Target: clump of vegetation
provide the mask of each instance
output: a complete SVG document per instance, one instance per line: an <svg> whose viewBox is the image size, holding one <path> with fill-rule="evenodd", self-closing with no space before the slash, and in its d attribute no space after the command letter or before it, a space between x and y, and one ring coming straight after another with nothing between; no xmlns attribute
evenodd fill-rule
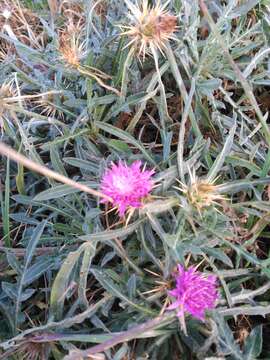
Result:
<svg viewBox="0 0 270 360"><path fill-rule="evenodd" d="M269 240L270 186L269 69L270 4L268 0L168 0L95 0L2 0L0 6L0 108L1 152L0 195L2 212L0 250L0 359L109 359L113 360L128 359L270 359L270 349L267 341L269 333L270 296Z"/></svg>

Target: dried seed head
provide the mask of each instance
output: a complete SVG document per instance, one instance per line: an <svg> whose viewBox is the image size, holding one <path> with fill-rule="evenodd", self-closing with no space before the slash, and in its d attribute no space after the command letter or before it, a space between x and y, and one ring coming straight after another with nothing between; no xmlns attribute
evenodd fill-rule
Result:
<svg viewBox="0 0 270 360"><path fill-rule="evenodd" d="M220 200L224 198L220 195L216 193L216 187L214 184L205 182L206 181L199 180L188 187L186 193L188 199L190 203L196 207L196 208L201 209L217 203L217 200Z"/></svg>
<svg viewBox="0 0 270 360"><path fill-rule="evenodd" d="M80 21L75 25L71 19L70 20L65 29L61 31L60 36L59 46L59 50L61 57L65 62L68 65L72 67L78 67L82 58L84 57L85 53L85 42L86 41L82 40L83 36L83 28L82 30L83 21Z"/></svg>
<svg viewBox="0 0 270 360"><path fill-rule="evenodd" d="M129 17L131 21L131 25L129 26L121 25L120 27L123 31L122 35L127 35L131 39L127 46L131 46L138 51L138 56L142 55L144 60L146 53L149 53L149 49L153 49L162 51L166 46L168 41L174 38L173 34L176 31L177 17L170 15L166 8L169 2L168 0L164 5L161 5L159 0L157 2L155 6L151 7L148 4L148 0L141 0L140 6L136 6L128 0L125 1L130 11Z"/></svg>
<svg viewBox="0 0 270 360"><path fill-rule="evenodd" d="M208 207L212 205L219 205L218 201L226 199L221 195L217 191L217 186L215 185L216 179L214 181L210 182L196 178L195 174L190 174L190 181L191 179L190 185L185 185L187 184L180 183L180 187L177 188L185 194L189 204L196 208L199 212L203 209Z"/></svg>
<svg viewBox="0 0 270 360"><path fill-rule="evenodd" d="M18 92L15 85L14 80L10 80L12 81L5 81L0 87L0 126L2 125L3 117L3 116L7 114L8 110L8 106L11 102L13 103L17 101L12 101L9 99L13 99L18 97Z"/></svg>
<svg viewBox="0 0 270 360"><path fill-rule="evenodd" d="M35 108L37 108L41 110L41 114L43 114L49 117L53 117L54 118L58 117L63 119L64 118L64 114L59 107L60 104L61 106L61 102L62 98L61 98L52 92L50 93L40 94L39 93L40 97L32 102L35 104Z"/></svg>
<svg viewBox="0 0 270 360"><path fill-rule="evenodd" d="M49 349L52 343L44 343L46 344L31 342L30 341L25 343L17 349L15 353L18 355L19 359L24 360L33 360L44 359L46 358L49 351Z"/></svg>

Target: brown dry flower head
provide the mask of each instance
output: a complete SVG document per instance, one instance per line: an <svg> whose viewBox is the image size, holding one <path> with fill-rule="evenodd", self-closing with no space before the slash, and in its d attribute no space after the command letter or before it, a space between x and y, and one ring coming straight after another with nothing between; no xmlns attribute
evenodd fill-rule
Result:
<svg viewBox="0 0 270 360"><path fill-rule="evenodd" d="M66 28L60 33L59 50L62 59L69 65L73 67L78 67L82 58L84 57L85 53L85 41L82 40L83 36L82 29L83 25L83 21L81 20L75 25L71 19L68 24Z"/></svg>
<svg viewBox="0 0 270 360"><path fill-rule="evenodd" d="M189 203L197 209L199 213L205 208L212 206L220 205L218 201L225 200L224 196L220 195L217 190L217 185L215 185L216 179L210 182L206 180L202 179L198 179L195 175L190 173L190 180L191 180L189 185L184 184L180 181L180 187L176 188L184 193Z"/></svg>
<svg viewBox="0 0 270 360"><path fill-rule="evenodd" d="M130 2L130 0L124 0L130 10L129 17L131 21L131 25L121 25L120 27L123 31L122 35L126 35L131 39L126 47L131 46L138 51L138 56L142 55L144 60L146 53L150 53L158 49L162 54L165 47L166 49L167 42L172 39L176 39L173 35L177 28L177 18L169 13L166 9L168 4L170 3L170 0L163 5L160 4L160 0L157 0L155 5L151 7L148 4L148 0L141 0L139 4L135 5Z"/></svg>
<svg viewBox="0 0 270 360"><path fill-rule="evenodd" d="M112 79L111 77L98 69L90 66L85 65L81 65L81 60L85 57L87 53L86 46L86 42L87 41L83 40L84 36L84 20L80 19L75 25L73 21L70 17L67 27L60 32L59 51L62 59L66 65L77 70L82 74L90 77L95 79L99 84L101 86L115 93L119 96L121 95L118 90L106 84L104 81Z"/></svg>
<svg viewBox="0 0 270 360"><path fill-rule="evenodd" d="M60 106L61 106L61 102L64 98L60 95L61 91L52 91L45 93L37 94L35 99L33 101L34 105L35 103L35 108L40 109L40 113L45 115L45 116L54 118L58 117L62 119L64 118L64 114Z"/></svg>
<svg viewBox="0 0 270 360"><path fill-rule="evenodd" d="M1 86L0 84L0 127L4 126L3 125L3 119L8 113L9 109L9 105L16 102L16 100L18 97L18 92L15 83L14 79L13 79L9 81L5 81Z"/></svg>

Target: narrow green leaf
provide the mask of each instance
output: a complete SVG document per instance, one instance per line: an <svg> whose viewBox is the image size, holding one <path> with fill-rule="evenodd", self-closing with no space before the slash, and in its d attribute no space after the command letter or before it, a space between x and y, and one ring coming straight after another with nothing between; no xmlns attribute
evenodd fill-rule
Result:
<svg viewBox="0 0 270 360"><path fill-rule="evenodd" d="M57 148L55 145L51 145L50 150L50 156L53 167L55 171L65 176L68 176L62 162Z"/></svg>
<svg viewBox="0 0 270 360"><path fill-rule="evenodd" d="M154 159L151 154L147 151L141 142L137 140L132 136L124 131L109 124L103 123L98 121L94 124L102 130L111 134L131 144L141 151L142 153L149 162L155 166L157 166L157 165Z"/></svg>
<svg viewBox="0 0 270 360"><path fill-rule="evenodd" d="M257 359L261 352L262 348L262 325L259 325L254 328L249 335L246 340L245 343L243 350L243 355L245 360L252 360Z"/></svg>
<svg viewBox="0 0 270 360"><path fill-rule="evenodd" d="M97 241L102 242L116 238L123 238L132 233L145 221L145 218L141 218L143 219L138 220L131 224L127 226L120 229L113 230L109 230L102 232L81 236L78 238L84 241Z"/></svg>
<svg viewBox="0 0 270 360"><path fill-rule="evenodd" d="M77 193L81 191L80 189L74 188L68 185L57 185L53 187L40 193L34 197L33 201L42 201L55 199L63 197L68 195ZM92 181L89 181L85 182L79 182L83 185L85 185L95 189L98 187L97 183Z"/></svg>
<svg viewBox="0 0 270 360"><path fill-rule="evenodd" d="M16 182L17 188L19 193L23 195L24 193L25 195L25 191L24 176L24 169L23 165L19 164L18 165L18 170L16 178Z"/></svg>
<svg viewBox="0 0 270 360"><path fill-rule="evenodd" d="M17 328L18 317L20 309L20 305L22 300L22 294L25 278L28 268L30 264L36 247L47 223L47 221L42 221L34 230L31 237L26 249L26 253L24 261L24 267L20 279L19 277L18 286L18 291L15 308L16 308L15 313L15 328Z"/></svg>
<svg viewBox="0 0 270 360"><path fill-rule="evenodd" d="M95 269L91 269L91 271L99 283L111 294L122 300L134 308L140 311L140 312L153 315L154 312L143 306L137 304L132 301L124 294L122 289L115 283L106 271Z"/></svg>
<svg viewBox="0 0 270 360"><path fill-rule="evenodd" d="M229 154L230 153L233 142L234 136L236 129L236 123L231 129L221 152L217 157L208 173L207 177L207 181L210 183L214 181L222 167L226 158Z"/></svg>
<svg viewBox="0 0 270 360"><path fill-rule="evenodd" d="M264 177L266 178L262 178L254 180L238 180L227 183L221 184L216 187L216 191L221 194L225 194L234 193L241 191L245 189L246 190L252 188L257 185L265 185L270 184L270 177Z"/></svg>
<svg viewBox="0 0 270 360"><path fill-rule="evenodd" d="M4 233L5 245L7 247L11 247L10 228L10 221L9 217L10 201L9 199L10 195L10 163L9 158L7 159L6 170L5 187L5 191L4 202L2 210L3 220L3 229Z"/></svg>
<svg viewBox="0 0 270 360"><path fill-rule="evenodd" d="M80 276L78 290L78 296L82 304L84 304L87 309L88 305L88 301L86 297L87 278L88 278L89 271L92 260L95 255L96 249L96 242L87 242L87 246L85 248L84 254L83 256L82 263L80 271Z"/></svg>
<svg viewBox="0 0 270 360"><path fill-rule="evenodd" d="M59 319L62 317L63 309L65 298L65 294L69 283L69 279L74 267L80 256L85 249L85 244L82 244L76 251L68 253L69 254L63 263L56 277L52 286L50 302L51 306L50 310L51 314L54 318Z"/></svg>

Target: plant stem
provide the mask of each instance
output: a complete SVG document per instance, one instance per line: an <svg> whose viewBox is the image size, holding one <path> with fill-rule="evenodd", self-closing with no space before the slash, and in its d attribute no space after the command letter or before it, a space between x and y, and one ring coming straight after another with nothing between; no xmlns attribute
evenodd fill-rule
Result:
<svg viewBox="0 0 270 360"><path fill-rule="evenodd" d="M33 171L37 172L46 177L48 177L82 191L90 194L96 197L100 197L106 200L111 202L112 200L110 197L102 193L92 189L85 185L76 182L72 180L65 176L51 170L45 166L39 164L33 161L22 155L2 142L0 142L0 154L1 154L26 167Z"/></svg>

